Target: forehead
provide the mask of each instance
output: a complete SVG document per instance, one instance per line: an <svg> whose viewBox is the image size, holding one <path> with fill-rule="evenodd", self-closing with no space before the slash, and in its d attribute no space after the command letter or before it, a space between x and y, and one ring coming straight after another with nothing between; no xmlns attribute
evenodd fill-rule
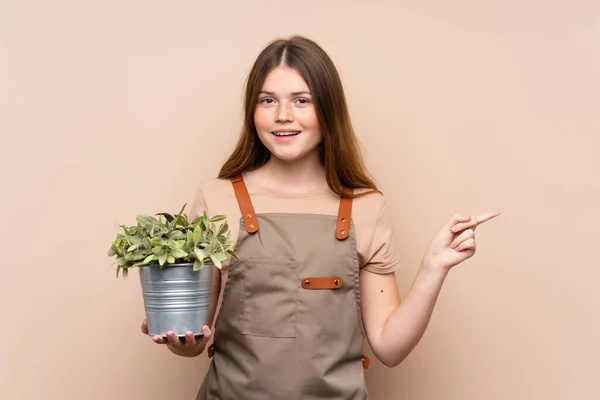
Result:
<svg viewBox="0 0 600 400"><path fill-rule="evenodd" d="M284 93L305 91L308 92L309 88L307 83L297 70L293 68L285 66L278 66L269 72L262 86L261 90L276 93Z"/></svg>

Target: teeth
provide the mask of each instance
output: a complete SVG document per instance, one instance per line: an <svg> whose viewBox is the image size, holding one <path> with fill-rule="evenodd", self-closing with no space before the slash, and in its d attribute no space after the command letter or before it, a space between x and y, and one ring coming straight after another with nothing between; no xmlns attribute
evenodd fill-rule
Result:
<svg viewBox="0 0 600 400"><path fill-rule="evenodd" d="M299 134L301 132L297 131L299 132L275 132L273 133L277 136L291 136Z"/></svg>

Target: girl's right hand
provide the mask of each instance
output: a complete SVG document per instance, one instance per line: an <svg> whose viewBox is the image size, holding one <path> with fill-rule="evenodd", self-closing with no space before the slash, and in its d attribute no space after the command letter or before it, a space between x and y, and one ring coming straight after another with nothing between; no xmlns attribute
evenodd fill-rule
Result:
<svg viewBox="0 0 600 400"><path fill-rule="evenodd" d="M205 325L202 330L203 332L203 336L195 337L191 331L186 332L184 340L180 340L172 331L168 331L166 340L159 335L152 336L153 341L158 344L166 344L169 349L174 353L181 356L190 357L194 357L199 355L203 352L205 347L211 336L211 331L209 327ZM141 329L144 334L148 335L147 319L143 319Z"/></svg>

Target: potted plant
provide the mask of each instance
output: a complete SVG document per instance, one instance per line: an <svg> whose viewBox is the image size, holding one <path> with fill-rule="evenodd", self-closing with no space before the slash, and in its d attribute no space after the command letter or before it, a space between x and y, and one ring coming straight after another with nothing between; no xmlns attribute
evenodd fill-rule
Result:
<svg viewBox="0 0 600 400"><path fill-rule="evenodd" d="M230 237L229 228L224 215L209 216L206 211L191 222L184 212L186 204L179 213L172 215L168 213L158 213L153 216L137 215L137 224L132 226L119 225L120 229L107 254L115 259L117 279L121 273L123 279L127 279L130 269L138 267L148 327L149 335L160 335L166 338L166 332L170 330L183 339L186 331L191 331L197 336L202 335L202 328L208 321L208 307L212 279L213 265L221 269L223 261L231 257L238 258L233 249L234 244Z"/></svg>

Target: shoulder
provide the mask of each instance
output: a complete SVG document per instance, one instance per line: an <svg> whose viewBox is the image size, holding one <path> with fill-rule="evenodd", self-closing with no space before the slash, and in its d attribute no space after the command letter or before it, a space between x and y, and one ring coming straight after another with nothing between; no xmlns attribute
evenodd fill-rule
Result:
<svg viewBox="0 0 600 400"><path fill-rule="evenodd" d="M235 194L230 179L210 178L201 181L197 184L193 198L191 213L193 215L199 215L205 210L211 215L216 214L231 213L230 207L230 203L236 202Z"/></svg>
<svg viewBox="0 0 600 400"><path fill-rule="evenodd" d="M398 268L398 261L395 253L392 220L386 197L382 194L376 192L367 194L363 196L355 198L353 204L352 217L356 230L356 236L358 256L360 268L363 268L368 271L380 274L390 273ZM355 190L357 194L364 193L364 190Z"/></svg>
<svg viewBox="0 0 600 400"><path fill-rule="evenodd" d="M230 194L233 194L232 182L228 179L220 178L210 178L199 182L197 186L198 192L202 193L206 196L221 196Z"/></svg>
<svg viewBox="0 0 600 400"><path fill-rule="evenodd" d="M359 197L357 197L353 200L352 213L352 219L357 227L357 231L361 232L363 236L367 234L370 240L376 232L391 231L391 215L387 199L382 193L372 192ZM357 190L354 192L358 194L366 192L365 190Z"/></svg>
<svg viewBox="0 0 600 400"><path fill-rule="evenodd" d="M383 193L375 192L367 193L369 189L355 189L354 193L358 195L365 194L353 199L353 215L356 218L360 218L375 219L382 211L386 211L387 205L387 200Z"/></svg>

